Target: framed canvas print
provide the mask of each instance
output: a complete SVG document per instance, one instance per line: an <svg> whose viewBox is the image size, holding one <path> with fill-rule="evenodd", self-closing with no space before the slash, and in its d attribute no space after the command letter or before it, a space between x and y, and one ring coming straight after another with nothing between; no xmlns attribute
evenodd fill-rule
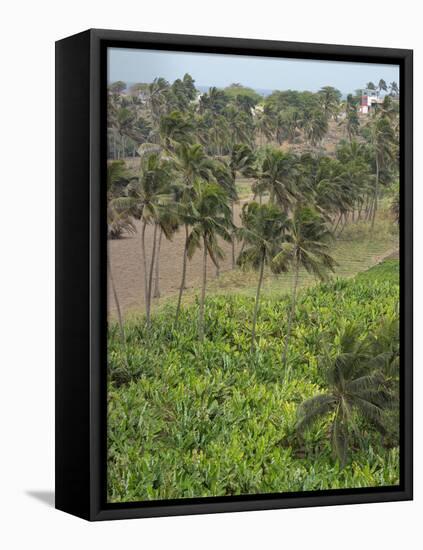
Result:
<svg viewBox="0 0 423 550"><path fill-rule="evenodd" d="M405 500L412 499L412 51L406 50L96 30L89 30L56 43L56 507L86 519L95 520Z"/></svg>

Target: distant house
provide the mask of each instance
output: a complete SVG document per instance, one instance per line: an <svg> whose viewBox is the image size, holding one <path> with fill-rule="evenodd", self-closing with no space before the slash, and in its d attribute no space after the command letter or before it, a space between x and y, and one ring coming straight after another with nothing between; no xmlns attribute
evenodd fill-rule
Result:
<svg viewBox="0 0 423 550"><path fill-rule="evenodd" d="M366 115L378 104L383 104L383 99L378 97L376 90L365 89L362 92L360 104L359 108L359 112Z"/></svg>

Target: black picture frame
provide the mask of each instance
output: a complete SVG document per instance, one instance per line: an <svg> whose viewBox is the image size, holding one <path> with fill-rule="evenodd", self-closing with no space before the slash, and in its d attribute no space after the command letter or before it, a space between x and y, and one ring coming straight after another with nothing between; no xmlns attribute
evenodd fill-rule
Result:
<svg viewBox="0 0 423 550"><path fill-rule="evenodd" d="M413 55L412 50L177 35L92 29L56 42L56 385L56 508L88 520L101 520L225 512L408 500L412 499L412 452L413 414L412 370L412 236L413 90ZM106 449L106 264L105 195L100 186L105 175L106 127L106 48L111 46L181 51L361 62L399 65L401 97L400 114L400 188L400 263L401 397L400 486L389 487L262 495L119 504L107 504L105 499Z"/></svg>

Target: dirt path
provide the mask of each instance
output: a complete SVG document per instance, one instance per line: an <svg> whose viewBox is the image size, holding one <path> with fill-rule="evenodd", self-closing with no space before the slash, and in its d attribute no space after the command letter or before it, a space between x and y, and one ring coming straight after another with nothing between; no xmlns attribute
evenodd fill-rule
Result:
<svg viewBox="0 0 423 550"><path fill-rule="evenodd" d="M136 221L137 233L118 240L108 240L108 246L113 274L121 307L123 314L136 310L144 312L144 274L142 265L141 244L141 223ZM177 295L181 278L185 234L181 229L173 237L172 242L162 237L160 260L160 286L161 298ZM201 285L202 269L202 254L198 251L187 266L187 290ZM221 263L220 272L222 273L232 268L231 247L229 243L222 242L221 246L225 252L225 258ZM108 289L108 310L113 315L117 311L109 280ZM153 226L148 226L146 232L147 254L150 258L152 244ZM213 263L209 259L208 268L208 276L209 280L216 278L216 269ZM235 205L235 223L239 225L239 213L246 198ZM236 243L236 255L238 254L240 246Z"/></svg>

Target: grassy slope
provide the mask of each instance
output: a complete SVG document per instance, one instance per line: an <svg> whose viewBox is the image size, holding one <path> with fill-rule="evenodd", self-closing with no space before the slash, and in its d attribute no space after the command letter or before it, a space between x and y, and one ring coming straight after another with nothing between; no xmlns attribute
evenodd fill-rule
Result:
<svg viewBox="0 0 423 550"><path fill-rule="evenodd" d="M339 263L333 276L337 277L348 278L368 269L383 259L398 247L398 239L396 234L390 232L391 223L382 219L378 224L374 239L370 239L368 226L367 222L349 226L335 243L332 252L333 257ZM257 279L257 274L249 272L242 272L238 271L225 272L218 280L212 280L209 286L210 292L240 292L251 296L255 296L255 287ZM276 277L268 272L264 280L263 291L264 295L268 294L289 292L292 287L292 273ZM316 282L313 276L309 275L305 270L300 270L299 287L309 286Z"/></svg>
<svg viewBox="0 0 423 550"><path fill-rule="evenodd" d="M153 329L147 339L140 324L134 320L126 323L130 371L124 370L117 328L112 326L109 353L109 366L112 380L109 390L109 500L120 501L306 490L395 484L398 480L398 449L381 448L378 438L362 429L368 448L366 453L355 451L347 467L341 470L331 454L329 445L322 436L328 429L323 422L311 431L302 449L293 444L297 404L322 390L323 380L320 373L318 356L324 345L336 352L341 321L358 323L364 335L379 326L382 318L395 316L398 297L398 260L389 260L352 280L340 280L315 286L300 293L297 314L288 361L292 368L292 379L287 383L283 382L280 357L286 326L287 296L271 294L263 299L257 331L259 335L258 349L254 356L249 355L252 302L243 293L208 298L207 305L207 335L204 344L198 344L196 331L197 305L185 308L177 334L172 331L173 306L169 304L155 317Z"/></svg>

